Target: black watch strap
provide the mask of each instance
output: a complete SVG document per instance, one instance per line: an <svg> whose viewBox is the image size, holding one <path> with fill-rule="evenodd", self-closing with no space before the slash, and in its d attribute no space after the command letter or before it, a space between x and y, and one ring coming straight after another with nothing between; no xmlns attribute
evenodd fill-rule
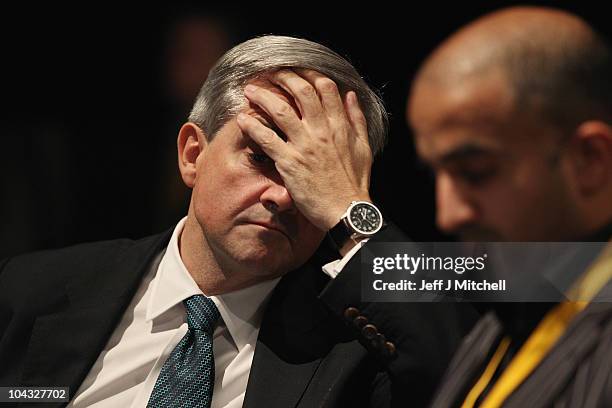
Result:
<svg viewBox="0 0 612 408"><path fill-rule="evenodd" d="M335 246L338 251L343 247L352 236L353 232L346 224L343 217L335 226L328 231L328 234L332 242Z"/></svg>

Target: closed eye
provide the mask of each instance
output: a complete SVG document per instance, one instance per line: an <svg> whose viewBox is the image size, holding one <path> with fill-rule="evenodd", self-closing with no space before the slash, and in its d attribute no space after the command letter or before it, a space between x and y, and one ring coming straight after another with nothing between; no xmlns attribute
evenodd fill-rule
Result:
<svg viewBox="0 0 612 408"><path fill-rule="evenodd" d="M477 186L485 183L488 179L492 178L495 174L495 172L490 170L486 171L475 171L466 170L458 172L459 177L471 185Z"/></svg>
<svg viewBox="0 0 612 408"><path fill-rule="evenodd" d="M500 167L490 160L475 160L467 163L465 162L454 165L448 166L450 173L459 180L473 187L481 186L485 184L496 176Z"/></svg>

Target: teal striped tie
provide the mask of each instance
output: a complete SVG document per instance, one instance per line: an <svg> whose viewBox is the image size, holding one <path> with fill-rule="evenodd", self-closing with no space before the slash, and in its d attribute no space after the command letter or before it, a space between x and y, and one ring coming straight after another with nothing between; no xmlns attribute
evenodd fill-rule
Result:
<svg viewBox="0 0 612 408"><path fill-rule="evenodd" d="M213 350L213 334L216 323L220 315L216 306L212 300L203 295L195 295L183 301L187 312L188 331L173 350L164 364L155 385L148 403L147 408L177 407L193 408L209 408L211 404L215 377Z"/></svg>

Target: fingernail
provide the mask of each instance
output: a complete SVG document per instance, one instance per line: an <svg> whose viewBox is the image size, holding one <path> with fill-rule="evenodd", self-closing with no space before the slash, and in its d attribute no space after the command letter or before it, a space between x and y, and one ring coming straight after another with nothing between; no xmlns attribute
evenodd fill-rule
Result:
<svg viewBox="0 0 612 408"><path fill-rule="evenodd" d="M257 87L251 84L247 85L244 90L245 92L246 93L250 93L250 94L254 93L257 89Z"/></svg>
<svg viewBox="0 0 612 408"><path fill-rule="evenodd" d="M237 121L240 122L244 122L246 119L246 114L242 113L239 113L237 116Z"/></svg>

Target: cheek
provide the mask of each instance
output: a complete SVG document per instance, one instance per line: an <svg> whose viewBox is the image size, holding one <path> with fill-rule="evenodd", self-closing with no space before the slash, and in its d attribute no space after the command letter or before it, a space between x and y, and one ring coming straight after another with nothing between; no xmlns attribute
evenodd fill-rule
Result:
<svg viewBox="0 0 612 408"><path fill-rule="evenodd" d="M520 222L536 197L539 193L538 189L531 179L529 171L525 172L519 168L508 165L498 169L494 176L481 185L472 187L466 184L464 191L465 200L473 206L477 216L477 222L485 226L505 229L509 226Z"/></svg>
<svg viewBox="0 0 612 408"><path fill-rule="evenodd" d="M533 163L530 166L526 165L518 168L513 184L516 186L517 199L522 205L537 208L547 207L555 204L554 202L562 198L560 193L564 190L562 177L554 166L542 159L537 163Z"/></svg>
<svg viewBox="0 0 612 408"><path fill-rule="evenodd" d="M526 225L531 225L533 229L556 214L555 208L565 202L564 198L562 181L549 165L543 162L529 164L524 162L524 165L517 165L509 175L499 180L482 200L488 203L487 214L490 220L498 225L506 224L513 228L521 228Z"/></svg>
<svg viewBox="0 0 612 408"><path fill-rule="evenodd" d="M258 183L252 176L242 170L239 163L234 164L215 162L202 167L197 178L193 193L194 209L199 219L208 224L228 224L221 229L226 229L237 216L247 208L258 202Z"/></svg>

